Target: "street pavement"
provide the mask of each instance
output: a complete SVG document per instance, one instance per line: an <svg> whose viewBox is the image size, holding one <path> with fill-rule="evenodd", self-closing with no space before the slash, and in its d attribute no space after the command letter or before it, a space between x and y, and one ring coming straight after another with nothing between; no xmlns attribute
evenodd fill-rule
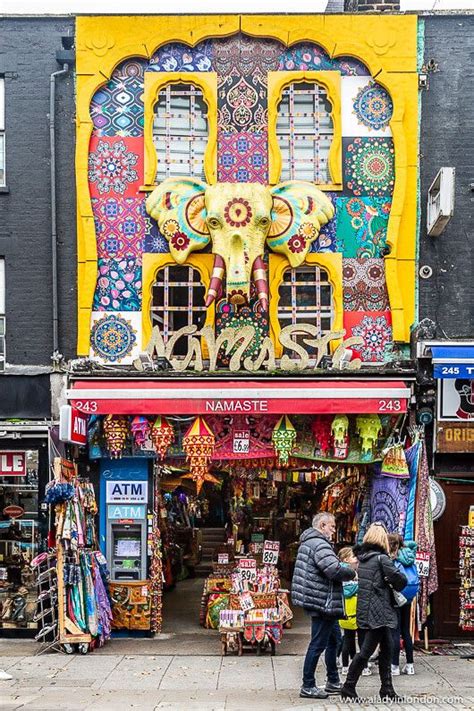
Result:
<svg viewBox="0 0 474 711"><path fill-rule="evenodd" d="M289 711L369 709L392 708L390 704L375 703L379 686L378 676L363 677L358 688L359 694L368 700L358 707L342 702L337 695L323 702L299 699L302 655L255 656L249 652L242 657L210 655L149 654L151 641L141 648L139 639L134 641L134 654L114 653L114 640L103 649L84 656L53 653L34 656L37 649L34 643L2 640L0 644L0 666L13 676L13 680L0 682L0 708L5 710L52 711L106 711L170 709L184 711ZM395 706L402 711L413 709L474 709L474 662L451 656L436 657L417 653L415 660L416 676L402 676L394 678L394 687L405 700ZM320 671L319 683L324 681L323 666Z"/></svg>

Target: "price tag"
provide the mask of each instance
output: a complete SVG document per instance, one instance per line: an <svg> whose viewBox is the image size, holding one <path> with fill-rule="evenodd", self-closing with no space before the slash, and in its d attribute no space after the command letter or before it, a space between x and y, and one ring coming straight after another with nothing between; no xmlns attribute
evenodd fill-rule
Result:
<svg viewBox="0 0 474 711"><path fill-rule="evenodd" d="M249 453L250 449L250 430L240 430L242 431L235 430L233 434L233 453Z"/></svg>
<svg viewBox="0 0 474 711"><path fill-rule="evenodd" d="M243 581L254 581L256 578L256 560L249 558L245 558L240 560L239 565L239 570L240 576Z"/></svg>
<svg viewBox="0 0 474 711"><path fill-rule="evenodd" d="M227 553L218 553L218 564L228 564L229 562L229 554Z"/></svg>
<svg viewBox="0 0 474 711"><path fill-rule="evenodd" d="M240 595L239 596L239 600L241 608L244 611L248 611L254 608L255 607L254 602L252 596L249 592L245 592Z"/></svg>
<svg viewBox="0 0 474 711"><path fill-rule="evenodd" d="M278 562L280 542L279 541L275 541L265 540L263 548L263 554L262 561L264 565L271 565L276 566Z"/></svg>
<svg viewBox="0 0 474 711"><path fill-rule="evenodd" d="M427 577L429 574L429 562L430 556L428 552L419 551L416 555L415 564L417 568L420 577Z"/></svg>

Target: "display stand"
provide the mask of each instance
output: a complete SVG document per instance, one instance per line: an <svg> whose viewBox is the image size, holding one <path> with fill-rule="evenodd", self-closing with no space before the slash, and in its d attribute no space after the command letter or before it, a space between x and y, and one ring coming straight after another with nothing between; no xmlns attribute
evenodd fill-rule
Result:
<svg viewBox="0 0 474 711"><path fill-rule="evenodd" d="M57 564L58 604L59 642L64 647L64 651L69 654L74 652L72 645L79 644L79 650L82 654L86 654L89 650L89 646L92 640L91 634L83 632L70 618L67 614L67 609L66 592L64 584L64 559L62 543L58 540L57 547Z"/></svg>
<svg viewBox="0 0 474 711"><path fill-rule="evenodd" d="M467 526L461 526L459 566L461 583L460 586L460 627L465 631L474 631L474 528Z"/></svg>
<svg viewBox="0 0 474 711"><path fill-rule="evenodd" d="M34 639L42 645L36 653L36 657L47 651L62 651L59 639L58 618L58 592L57 563L55 554L42 554L32 561L31 566L36 573L37 597L36 605L37 605L34 621L38 623L38 631Z"/></svg>

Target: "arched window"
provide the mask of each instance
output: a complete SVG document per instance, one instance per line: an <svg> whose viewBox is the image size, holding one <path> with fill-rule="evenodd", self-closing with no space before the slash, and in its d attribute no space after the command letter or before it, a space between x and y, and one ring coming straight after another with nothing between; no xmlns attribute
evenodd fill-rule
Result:
<svg viewBox="0 0 474 711"><path fill-rule="evenodd" d="M290 325L309 324L317 326L318 338L331 331L333 319L333 308L332 289L327 272L316 265L307 265L296 268L289 268L285 270L279 289L278 318L280 327L283 328ZM300 336L294 335L293 340L301 343L308 352L313 352L308 346L302 343Z"/></svg>
<svg viewBox="0 0 474 711"><path fill-rule="evenodd" d="M314 82L293 82L283 89L278 107L276 126L277 139L281 153L282 165L280 180L303 180L325 185L331 182L329 167L329 154L334 135L334 128L331 116L332 107L327 97L327 92L323 86Z"/></svg>
<svg viewBox="0 0 474 711"><path fill-rule="evenodd" d="M204 180L204 157L209 135L207 105L204 99L202 90L192 84L167 84L159 91L158 98L154 108L153 129L153 140L157 157L157 166L156 179L157 183L168 177L185 176L194 177Z"/></svg>
<svg viewBox="0 0 474 711"><path fill-rule="evenodd" d="M206 309L204 304L205 292L205 287L202 283L199 271L189 266L176 266L165 266L158 271L152 289L152 326L158 326L165 342L177 331L185 326L196 325L199 329L204 326L206 318ZM177 356L185 356L188 350L188 339L180 338L173 349L173 354Z"/></svg>

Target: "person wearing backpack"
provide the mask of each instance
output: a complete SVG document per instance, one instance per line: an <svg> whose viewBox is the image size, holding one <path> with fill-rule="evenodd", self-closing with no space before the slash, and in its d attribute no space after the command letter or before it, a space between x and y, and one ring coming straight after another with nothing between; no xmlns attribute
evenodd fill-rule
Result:
<svg viewBox="0 0 474 711"><path fill-rule="evenodd" d="M399 661L400 657L400 636L403 640L406 657L406 663L402 670L402 674L415 675L413 649L413 641L410 630L411 624L411 613L412 603L419 590L419 577L415 562L417 547L416 541L404 541L402 536L398 534L389 534L389 540L392 557L398 570L406 576L407 584L401 592L407 600L405 604L397 609L399 620L398 628L393 631L393 648L391 672L393 676L400 675Z"/></svg>

